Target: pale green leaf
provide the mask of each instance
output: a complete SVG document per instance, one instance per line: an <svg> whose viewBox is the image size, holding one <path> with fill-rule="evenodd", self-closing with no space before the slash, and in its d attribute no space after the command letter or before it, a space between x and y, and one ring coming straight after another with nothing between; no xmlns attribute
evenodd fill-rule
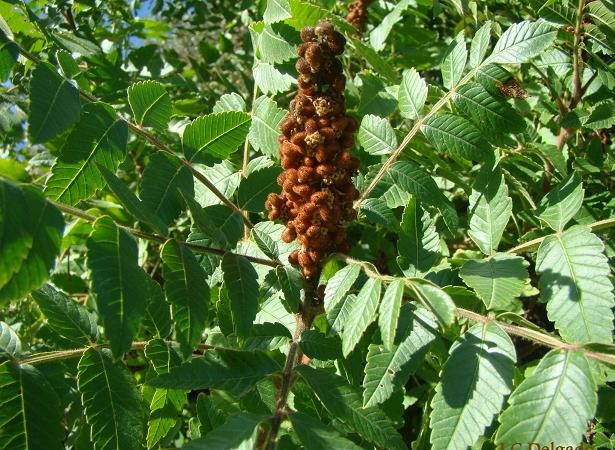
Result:
<svg viewBox="0 0 615 450"><path fill-rule="evenodd" d="M351 288L361 272L361 266L354 264L350 264L336 272L329 280L325 288L324 306L326 311L328 311L337 305L346 295Z"/></svg>
<svg viewBox="0 0 615 450"><path fill-rule="evenodd" d="M257 61L253 68L253 75L255 82L261 91L266 94L275 94L279 92L284 92L289 90L292 85L296 83L295 79L288 74L282 73L269 63Z"/></svg>
<svg viewBox="0 0 615 450"><path fill-rule="evenodd" d="M492 21L487 21L481 26L472 39L469 60L470 67L477 67L481 63L485 56L489 45L492 25Z"/></svg>
<svg viewBox="0 0 615 450"><path fill-rule="evenodd" d="M416 2L409 0L401 0L391 10L369 34L369 40L372 47L375 51L379 52L383 50L385 46L385 43L394 25L402 19L403 12L410 6L416 6Z"/></svg>
<svg viewBox="0 0 615 450"><path fill-rule="evenodd" d="M221 268L224 276L224 285L230 300L234 327L238 336L247 336L254 321L258 307L258 274L250 262L243 256L228 253L223 256Z"/></svg>
<svg viewBox="0 0 615 450"><path fill-rule="evenodd" d="M62 422L64 414L60 401L53 387L39 370L28 364L17 365L10 360L0 365L0 450L60 450L65 448L64 443L65 436L64 427Z"/></svg>
<svg viewBox="0 0 615 450"><path fill-rule="evenodd" d="M96 341L98 334L98 330L96 316L79 303L72 300L63 293L54 289L51 285L46 285L30 294L47 320L48 326L63 338L68 340L77 345L84 345Z"/></svg>
<svg viewBox="0 0 615 450"><path fill-rule="evenodd" d="M3 359L7 355L12 358L18 357L21 353L21 342L19 337L15 331L6 323L0 320L0 358Z"/></svg>
<svg viewBox="0 0 615 450"><path fill-rule="evenodd" d="M290 417L293 429L299 438L300 442L304 444L305 448L312 450L329 450L333 449L356 450L362 450L362 447L357 446L355 443L345 438L334 428L325 425L308 415L300 412L293 412Z"/></svg>
<svg viewBox="0 0 615 450"><path fill-rule="evenodd" d="M440 242L440 238L436 230L434 222L428 212L422 208L416 198L412 197L404 209L397 246L399 256L396 261L406 276L419 276L429 271L441 258Z"/></svg>
<svg viewBox="0 0 615 450"><path fill-rule="evenodd" d="M140 195L143 205L160 217L165 225L169 224L180 215L183 207L183 200L180 191L187 192L192 196L194 191L194 183L190 169L182 165L178 158L159 152L151 156L149 164L146 166L141 184Z"/></svg>
<svg viewBox="0 0 615 450"><path fill-rule="evenodd" d="M494 440L498 443L510 444L517 442L557 442L558 446L578 446L582 440L589 420L593 417L597 405L596 386L590 366L582 352L559 350L552 350L540 362L537 368L518 386L509 399L509 406L500 417L501 425Z"/></svg>
<svg viewBox="0 0 615 450"><path fill-rule="evenodd" d="M232 197L236 191L241 181L241 172L236 170L228 160L221 163L216 164L212 166L206 166L196 165L199 171L224 195L228 198ZM195 198L200 205L204 208L213 205L222 203L222 201L205 186L201 183L195 184Z"/></svg>
<svg viewBox="0 0 615 450"><path fill-rule="evenodd" d="M536 211L536 215L550 227L555 231L562 232L567 223L570 221L582 206L584 195L584 191L580 177L576 173L572 173L548 193L541 201Z"/></svg>
<svg viewBox="0 0 615 450"><path fill-rule="evenodd" d="M0 274L0 305L8 301L20 299L25 296L33 289L37 288L48 278L50 270L54 267L56 257L60 252L64 223L64 218L58 209L46 200L40 191L33 186L25 185L21 189L7 181L0 179L0 202L0 257L16 258L13 260L0 263L0 267L10 271ZM19 192L13 199L7 197ZM10 229L16 226L22 230ZM8 209L12 205L16 209Z"/></svg>
<svg viewBox="0 0 615 450"><path fill-rule="evenodd" d="M317 369L304 365L300 365L295 369L310 387L314 394L326 409L335 417L350 427L363 438L387 450L403 450L407 448L402 438L393 426L389 418L378 407L374 406L363 408L361 396L359 389L346 383L344 379L338 375L322 369Z"/></svg>
<svg viewBox="0 0 615 450"><path fill-rule="evenodd" d="M326 310L326 319L328 326L328 336L340 335L348 321L349 314L356 302L357 298L355 294L347 294L338 303Z"/></svg>
<svg viewBox="0 0 615 450"><path fill-rule="evenodd" d="M182 138L183 152L188 160L196 162L207 162L207 156L219 159L225 159L237 150L245 140L250 126L251 118L247 113L236 111L225 111L227 112L213 113L197 118L184 129Z"/></svg>
<svg viewBox="0 0 615 450"><path fill-rule="evenodd" d="M167 373L148 381L149 386L189 390L202 389L218 389L228 391L234 395L241 396L247 393L258 381L280 369L277 363L264 353L257 351L244 351L221 349L207 351L203 357L196 357L180 366L173 368Z"/></svg>
<svg viewBox="0 0 615 450"><path fill-rule="evenodd" d="M496 252L506 226L512 214L512 200L508 194L508 188L499 167L493 168L491 164L485 164L479 173L473 186L469 201L469 226L468 235L476 244L483 253L490 255Z"/></svg>
<svg viewBox="0 0 615 450"><path fill-rule="evenodd" d="M33 72L30 84L30 112L28 120L28 134L32 143L42 143L47 141L66 130L76 122L79 118L81 107L78 90L67 80L60 76L50 64L44 62L37 65Z"/></svg>
<svg viewBox="0 0 615 450"><path fill-rule="evenodd" d="M445 327L452 324L456 315L456 307L449 295L439 287L426 280L418 278L405 278L406 284L412 291L417 299L434 314L440 324Z"/></svg>
<svg viewBox="0 0 615 450"><path fill-rule="evenodd" d="M367 115L363 117L358 133L358 139L360 144L366 152L372 155L389 155L394 152L397 147L397 139L394 131L388 120L374 115Z"/></svg>
<svg viewBox="0 0 615 450"><path fill-rule="evenodd" d="M245 412L240 412L231 416L224 424L210 432L203 438L195 439L183 448L186 450L248 450L254 448L259 423L264 420L267 416Z"/></svg>
<svg viewBox="0 0 615 450"><path fill-rule="evenodd" d="M273 23L281 21L291 17L290 8L288 0L267 0L267 5L265 11L263 15L263 20L267 23Z"/></svg>
<svg viewBox="0 0 615 450"><path fill-rule="evenodd" d="M421 116L428 92L427 84L415 69L411 69L404 71L401 86L400 84L398 95L399 109L402 117L414 120Z"/></svg>
<svg viewBox="0 0 615 450"><path fill-rule="evenodd" d="M141 201L115 174L102 165L97 164L97 168L107 184L109 188L128 212L138 220L150 226L155 230L163 235L168 234L168 229L165 223L144 204Z"/></svg>
<svg viewBox="0 0 615 450"><path fill-rule="evenodd" d="M560 334L569 343L613 343L613 286L609 278L610 271L607 258L603 253L605 244L585 226L574 226L560 234L547 236L539 247L536 262L536 270L540 274L539 287L542 299L547 302L547 311L549 319L554 322Z"/></svg>
<svg viewBox="0 0 615 450"><path fill-rule="evenodd" d="M244 99L238 93L233 92L231 93L222 95L216 102L213 108L213 112L217 113L229 111L235 111L246 112L246 104Z"/></svg>
<svg viewBox="0 0 615 450"><path fill-rule="evenodd" d="M403 313L412 316L407 325L406 329L400 331L401 338L397 340L398 344L388 350L381 344L370 344L365 369L363 400L363 406L367 407L385 402L393 393L395 389L403 387L422 362L431 344L437 335L437 326L425 309L404 308Z"/></svg>
<svg viewBox="0 0 615 450"><path fill-rule="evenodd" d="M132 376L121 362L113 362L110 351L106 349L99 350L92 348L85 351L78 364L77 386L81 397L86 419L90 429L90 439L95 450L141 450L144 433L145 416L139 391L134 384L134 380Z"/></svg>
<svg viewBox="0 0 615 450"><path fill-rule="evenodd" d="M391 282L384 292L379 309L379 315L378 322L384 349L387 351L393 350L394 340L396 335L398 322L404 291L404 284L403 280L397 279Z"/></svg>
<svg viewBox="0 0 615 450"><path fill-rule="evenodd" d="M165 130L169 122L172 111L171 99L168 93L161 83L150 80L135 83L129 87L127 91L128 101L132 110L136 123L144 127L153 127L159 130Z"/></svg>
<svg viewBox="0 0 615 450"><path fill-rule="evenodd" d="M475 325L465 332L453 345L450 350L450 356L445 364L441 374L441 380L436 387L436 393L431 403L432 410L430 420L432 450L449 449L463 449L473 446L484 434L502 408L506 397L511 391L516 359L514 346L507 334L494 321Z"/></svg>
<svg viewBox="0 0 615 450"><path fill-rule="evenodd" d="M275 101L265 96L261 96L255 101L253 106L252 121L248 136L251 145L257 150L273 158L277 158L279 145L277 140L280 133L279 126L282 120L286 116L286 111L278 107Z"/></svg>
<svg viewBox="0 0 615 450"><path fill-rule="evenodd" d="M315 26L321 18L322 19L327 13L326 10L314 4L301 0L287 0L290 8L290 17L284 21L286 23L299 31L306 26Z"/></svg>
<svg viewBox="0 0 615 450"><path fill-rule="evenodd" d="M505 253L497 253L485 260L469 260L463 265L460 275L464 282L473 289L489 310L505 310L509 308L514 299L520 296L529 280L527 268L528 264L522 257Z"/></svg>
<svg viewBox="0 0 615 450"><path fill-rule="evenodd" d="M501 35L492 52L483 63L485 65L489 63L504 64L513 64L526 62L539 54L550 46L556 37L557 31L553 26L546 22L542 21L528 21L526 20L512 25Z"/></svg>
<svg viewBox="0 0 615 450"><path fill-rule="evenodd" d="M484 138L480 132L473 124L463 117L448 112L428 117L420 128L430 142L441 152L445 152L465 159L479 161L489 160L492 156L492 151L491 146Z"/></svg>
<svg viewBox="0 0 615 450"><path fill-rule="evenodd" d="M91 272L92 290L95 295L97 307L105 328L105 335L109 339L111 348L115 357L119 357L131 347L133 338L137 332L144 314L148 291L146 280L146 275L138 264L138 252L137 243L133 237L125 230L116 226L110 217L104 215L94 223L92 231L87 241L87 265Z"/></svg>
<svg viewBox="0 0 615 450"><path fill-rule="evenodd" d="M259 60L273 64L279 64L296 57L296 52L293 46L287 42L284 38L274 31L271 25L260 22L254 22L249 27L256 56Z"/></svg>
<svg viewBox="0 0 615 450"><path fill-rule="evenodd" d="M126 154L126 145L128 134L126 122L120 119L109 105L98 103L93 103L84 106L81 119L77 125L71 132L61 150L61 154L51 169L51 175L47 181L45 192L48 197L70 205L75 205L81 200L87 199L96 193L98 189L104 187L105 181L98 169L97 164L101 165L114 172Z"/></svg>
<svg viewBox="0 0 615 450"><path fill-rule="evenodd" d="M467 51L465 43L464 31L458 33L449 46L445 54L441 65L441 69L444 87L450 89L458 84L466 64L467 56Z"/></svg>
<svg viewBox="0 0 615 450"><path fill-rule="evenodd" d="M369 325L376 319L377 311L380 299L382 283L379 279L373 278L369 278L365 283L359 292L353 306L349 311L346 323L351 326L345 326L342 335L342 348L344 356L347 356L356 346Z"/></svg>
<svg viewBox="0 0 615 450"><path fill-rule="evenodd" d="M189 355L202 339L202 334L206 324L210 296L209 287L206 282L206 273L200 265L191 250L170 239L164 245L161 252L161 256L163 264L163 276L165 280L164 289L167 300L171 305L172 317L175 324L176 335L184 355Z"/></svg>

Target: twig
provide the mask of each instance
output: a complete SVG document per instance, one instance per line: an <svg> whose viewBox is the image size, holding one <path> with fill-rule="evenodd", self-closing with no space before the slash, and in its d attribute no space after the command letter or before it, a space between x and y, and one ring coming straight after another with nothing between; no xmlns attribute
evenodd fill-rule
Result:
<svg viewBox="0 0 615 450"><path fill-rule="evenodd" d="M184 246L198 253L213 254L223 256L226 254L232 254L243 257L252 262L273 267L277 267L282 264L278 261L245 255L241 255L221 249L183 241L175 241L180 245ZM97 221L98 217L89 214L79 209L48 199L49 202L65 213L78 217L89 222ZM150 233L130 227L122 225L116 223L116 226L123 229L133 235L147 240L162 243L166 242L169 238L159 234Z"/></svg>
<svg viewBox="0 0 615 450"><path fill-rule="evenodd" d="M92 345L77 349L54 351L40 353L15 360L18 364L28 364L32 365L49 362L74 358L79 357L90 348L94 348L99 349L108 347L108 344L90 344ZM137 341L132 343L131 350L143 350L149 342L147 341ZM198 350L202 351L212 349L221 348L203 343L198 344ZM166 343L172 343L172 341L165 340Z"/></svg>

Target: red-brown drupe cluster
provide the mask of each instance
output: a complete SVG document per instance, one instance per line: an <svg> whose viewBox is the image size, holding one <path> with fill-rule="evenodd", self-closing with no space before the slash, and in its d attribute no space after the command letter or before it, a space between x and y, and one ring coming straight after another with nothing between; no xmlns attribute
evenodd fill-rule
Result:
<svg viewBox="0 0 615 450"><path fill-rule="evenodd" d="M373 1L371 0L353 0L348 6L349 11L345 20L354 27L358 32L363 33L365 30L368 16L367 9L368 5Z"/></svg>
<svg viewBox="0 0 615 450"><path fill-rule="evenodd" d="M269 194L266 204L270 220L280 219L287 225L281 237L286 243L297 239L302 246L288 257L291 264L300 265L304 278L319 276L321 261L330 253L336 251L345 252L349 250L344 224L356 218L356 211L351 206L358 193L351 180L359 166L359 160L351 155L348 149L354 145L354 134L357 128L357 121L345 114L344 90L346 81L340 60L335 56L342 54L345 44L345 38L333 28L332 24L322 21L315 27L306 27L300 32L303 43L298 48L299 59L295 65L299 73L297 94L290 105L290 111L281 124L280 146L279 151L284 172L277 179L282 188L282 194Z"/></svg>

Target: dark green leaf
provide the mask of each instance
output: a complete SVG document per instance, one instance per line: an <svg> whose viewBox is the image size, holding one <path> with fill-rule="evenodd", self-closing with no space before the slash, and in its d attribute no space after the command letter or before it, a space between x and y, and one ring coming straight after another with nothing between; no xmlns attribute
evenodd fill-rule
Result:
<svg viewBox="0 0 615 450"><path fill-rule="evenodd" d="M136 123L144 127L153 127L159 130L166 130L172 111L171 99L168 93L162 85L155 81L149 80L136 83L130 86L127 91L128 97L128 101L132 110Z"/></svg>
<svg viewBox="0 0 615 450"><path fill-rule="evenodd" d="M244 257L235 254L227 253L222 260L222 269L224 276L225 287L228 293L231 305L231 312L236 333L240 336L246 336L249 332L255 318L258 306L258 274L250 262Z"/></svg>
<svg viewBox="0 0 615 450"><path fill-rule="evenodd" d="M460 116L448 113L443 113L428 117L423 124L421 129L429 141L441 152L446 152L465 159L479 161L484 161L492 158L492 153L491 146L483 137L479 130L471 123L466 119Z"/></svg>
<svg viewBox="0 0 615 450"><path fill-rule="evenodd" d="M256 441L256 434L259 423L264 420L266 416L245 412L240 412L230 417L227 422L212 431L202 438L191 441L188 445L184 447L187 450L233 450L231 449L245 450L254 448Z"/></svg>
<svg viewBox="0 0 615 450"><path fill-rule="evenodd" d="M358 446L353 442L345 438L335 429L321 423L317 420L307 415L300 412L295 412L290 415L291 422L294 430L305 447L311 450L329 450L333 449L356 450L361 450L362 448Z"/></svg>
<svg viewBox="0 0 615 450"><path fill-rule="evenodd" d="M274 192L279 192L280 188L276 181L281 169L277 167L268 167L254 172L241 181L238 192L238 203L241 208L253 212L260 212L264 210L264 203L269 193Z"/></svg>
<svg viewBox="0 0 615 450"><path fill-rule="evenodd" d="M250 128L251 117L246 113L237 111L229 111L210 114L196 119L184 129L182 140L184 154L188 160L197 162L204 159L205 154L215 158L224 159L237 150L244 141Z"/></svg>

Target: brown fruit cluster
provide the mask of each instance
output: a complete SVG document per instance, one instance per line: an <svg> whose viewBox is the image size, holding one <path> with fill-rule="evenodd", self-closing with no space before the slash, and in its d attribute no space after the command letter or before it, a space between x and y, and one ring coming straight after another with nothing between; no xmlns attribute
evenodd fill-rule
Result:
<svg viewBox="0 0 615 450"><path fill-rule="evenodd" d="M279 153L284 171L277 179L282 188L282 194L269 194L265 205L271 220L281 219L287 226L281 237L286 243L297 239L302 246L288 256L291 264L300 265L304 278L311 278L319 275L321 261L330 253L336 251L345 252L349 250L344 223L356 219L356 213L352 205L358 193L351 180L358 170L359 160L351 155L348 149L354 145L354 134L357 129L357 121L345 114L344 90L346 81L338 56L344 51L345 39L330 23L322 21L315 27L304 27L301 32L302 43L298 48L299 59L295 65L299 73L297 94L290 105L289 112L280 125L281 132Z"/></svg>
<svg viewBox="0 0 615 450"><path fill-rule="evenodd" d="M367 9L372 0L353 0L348 6L349 11L345 20L354 27L359 33L363 33L365 30L368 16Z"/></svg>

